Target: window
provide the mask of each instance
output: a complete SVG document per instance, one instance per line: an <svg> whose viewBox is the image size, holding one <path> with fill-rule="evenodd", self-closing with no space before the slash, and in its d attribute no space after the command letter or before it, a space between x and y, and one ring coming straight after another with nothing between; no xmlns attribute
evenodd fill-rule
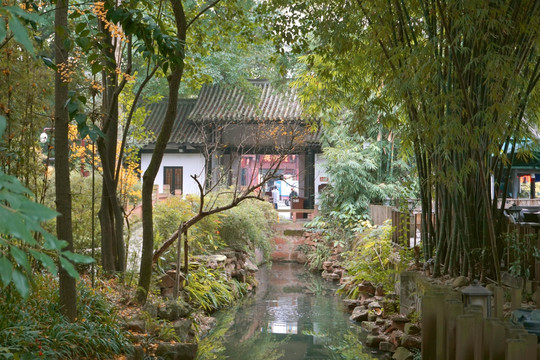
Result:
<svg viewBox="0 0 540 360"><path fill-rule="evenodd" d="M183 186L183 167L164 167L164 185L169 185L171 194L182 194ZM178 190L178 192L175 191Z"/></svg>

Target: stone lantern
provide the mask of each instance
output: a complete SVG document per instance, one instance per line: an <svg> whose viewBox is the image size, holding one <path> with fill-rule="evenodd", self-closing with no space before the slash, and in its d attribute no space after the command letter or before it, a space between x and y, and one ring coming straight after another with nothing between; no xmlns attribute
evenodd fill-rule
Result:
<svg viewBox="0 0 540 360"><path fill-rule="evenodd" d="M494 294L492 292L485 288L475 279L472 284L461 291L462 295L462 299L465 308L475 305L483 307L483 312L484 318L490 317L492 313L491 308L491 298Z"/></svg>
<svg viewBox="0 0 540 360"><path fill-rule="evenodd" d="M519 220L521 209L515 204L517 203L513 203L513 205L507 209L507 211L512 218L513 218L515 222L518 222Z"/></svg>

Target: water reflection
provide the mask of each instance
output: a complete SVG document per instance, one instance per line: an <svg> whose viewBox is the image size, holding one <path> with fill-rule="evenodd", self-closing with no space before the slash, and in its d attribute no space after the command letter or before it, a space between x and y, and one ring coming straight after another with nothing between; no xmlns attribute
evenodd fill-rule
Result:
<svg viewBox="0 0 540 360"><path fill-rule="evenodd" d="M214 359L253 360L339 359L344 360L378 358L377 354L365 353L361 341L365 336L358 327L348 322L348 314L342 312L342 304L338 297L334 296L334 287L316 275L307 272L301 265L285 263L273 264L271 269L263 267L258 273L259 287L257 294L233 308L218 314L218 327L206 338L201 341L198 360Z"/></svg>

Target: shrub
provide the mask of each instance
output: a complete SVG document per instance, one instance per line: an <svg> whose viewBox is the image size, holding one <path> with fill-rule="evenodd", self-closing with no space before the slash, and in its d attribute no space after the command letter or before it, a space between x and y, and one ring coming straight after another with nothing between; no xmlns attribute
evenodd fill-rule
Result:
<svg viewBox="0 0 540 360"><path fill-rule="evenodd" d="M393 229L388 220L383 226L377 227L367 227L363 232L358 234L356 240L352 245L351 250L344 254L346 258L345 267L351 279L341 287L340 292L346 292L349 297L355 297L355 286L364 280L368 280L374 283L381 283L386 291L392 291L395 283L395 275L404 270L409 264L412 258L411 249L401 249L392 244L391 240Z"/></svg>
<svg viewBox="0 0 540 360"><path fill-rule="evenodd" d="M277 220L275 213L270 203L254 200L246 200L236 207L225 212L219 227L219 232L222 239L226 245L236 250L245 251L253 255L256 247L262 250L265 260L268 260L271 254L273 226Z"/></svg>
<svg viewBox="0 0 540 360"><path fill-rule="evenodd" d="M7 359L79 359L84 358L109 359L119 354L128 354L132 352L132 346L127 337L128 333L119 329L117 313L102 294L88 287L81 281L78 285L78 291L80 295L78 303L78 318L76 322L70 323L62 316L59 306L57 280L48 274L47 276L35 276L33 295L26 302L21 302L18 294L8 289L0 299L0 358Z"/></svg>
<svg viewBox="0 0 540 360"><path fill-rule="evenodd" d="M155 249L159 248L163 242L167 240L179 227L182 221L186 221L196 214L198 204L193 196L188 196L185 200L176 197L172 197L164 201L157 204L154 209L154 245ZM218 228L222 214L216 214L211 216L206 217L190 228L189 233L190 252L194 254L200 254L208 252L209 250L214 251L224 247L224 245L220 238ZM171 247L165 254L165 258L172 261L175 257L175 248Z"/></svg>
<svg viewBox="0 0 540 360"><path fill-rule="evenodd" d="M82 176L79 170L70 172L70 177L72 197L72 212L76 221L73 221L73 232L74 250L80 250L89 249L91 246L91 235L92 215L92 193L91 189L92 183L92 178ZM100 244L101 239L100 224L98 217L98 212L100 207L102 180L100 174L96 171L95 184L95 194L94 198L95 214L94 224L95 228L95 244ZM54 187L49 187L45 199L45 205L51 208L55 209L55 192ZM52 234L56 234L55 220L50 220L45 227ZM50 183L54 185L55 177L54 171L50 178Z"/></svg>

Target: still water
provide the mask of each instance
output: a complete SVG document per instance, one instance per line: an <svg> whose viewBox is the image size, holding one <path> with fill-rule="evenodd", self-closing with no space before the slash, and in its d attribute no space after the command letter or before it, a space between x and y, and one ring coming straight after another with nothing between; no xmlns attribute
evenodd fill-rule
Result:
<svg viewBox="0 0 540 360"><path fill-rule="evenodd" d="M317 274L310 273L301 265L293 263L275 263L270 267L262 267L257 274L259 286L256 294L232 308L217 314L218 325L213 332L200 342L198 360L221 359L240 360L299 360L304 359L357 360L378 359L383 358L380 353L375 353L361 345L366 336L359 327L349 322L347 313L343 312L341 300L334 295L335 285L324 280Z"/></svg>

